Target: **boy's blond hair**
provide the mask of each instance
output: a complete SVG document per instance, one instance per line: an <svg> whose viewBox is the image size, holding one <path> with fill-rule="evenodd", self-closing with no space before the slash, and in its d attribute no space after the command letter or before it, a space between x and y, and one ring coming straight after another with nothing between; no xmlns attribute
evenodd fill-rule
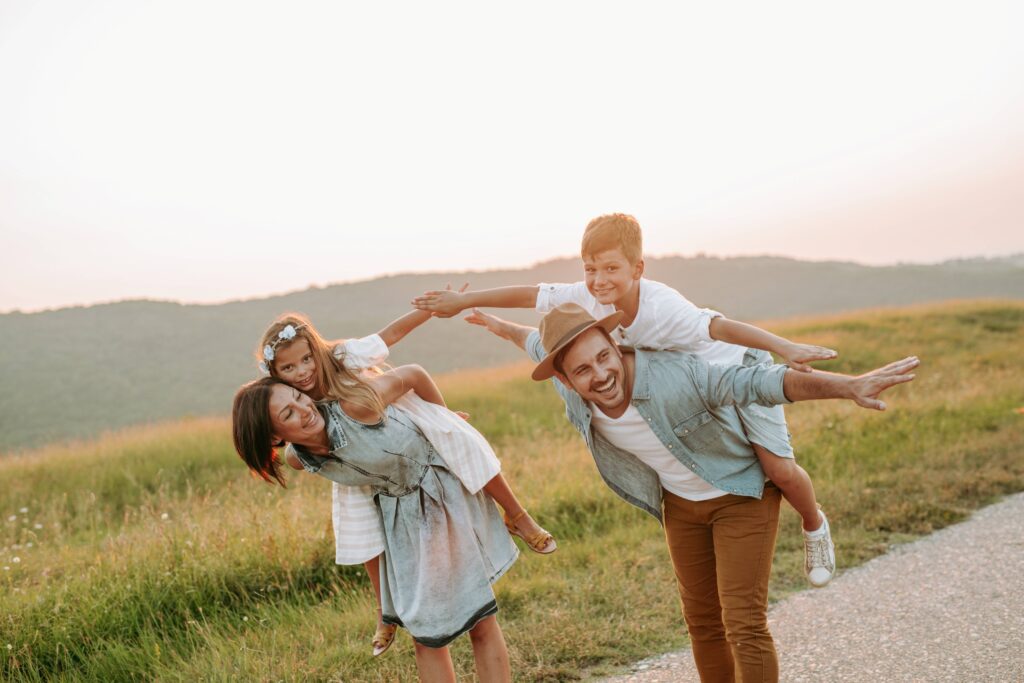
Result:
<svg viewBox="0 0 1024 683"><path fill-rule="evenodd" d="M642 258L642 235L639 223L633 216L627 214L615 213L600 216L590 221L586 228L582 239L581 250L582 258L592 257L599 253L612 249L619 249L630 264L635 266Z"/></svg>

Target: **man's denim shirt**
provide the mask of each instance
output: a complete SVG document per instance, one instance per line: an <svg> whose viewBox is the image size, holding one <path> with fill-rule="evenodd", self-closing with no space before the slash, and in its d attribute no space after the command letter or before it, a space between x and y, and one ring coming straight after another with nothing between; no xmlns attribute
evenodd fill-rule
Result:
<svg viewBox="0 0 1024 683"><path fill-rule="evenodd" d="M632 403L664 446L684 465L710 484L729 493L758 498L762 495L765 477L733 406L754 403L769 405L789 403L783 391L784 365L772 365L766 352L748 352L743 365L710 365L695 356L681 352L636 350ZM592 428L590 405L555 378L553 382L566 405L566 415L583 437L606 484L623 499L661 520L662 489L656 472L633 455L614 446ZM537 363L546 355L538 333L534 330L526 340L526 352Z"/></svg>

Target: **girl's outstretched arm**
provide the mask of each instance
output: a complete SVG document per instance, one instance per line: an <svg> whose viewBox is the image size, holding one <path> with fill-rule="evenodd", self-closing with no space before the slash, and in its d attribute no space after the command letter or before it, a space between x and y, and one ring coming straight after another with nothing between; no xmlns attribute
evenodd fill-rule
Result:
<svg viewBox="0 0 1024 683"><path fill-rule="evenodd" d="M403 315L390 323L378 333L386 345L391 348L409 333L430 319L433 315L431 311L417 309ZM466 282L458 292L463 292L469 286ZM449 283L445 291L452 291Z"/></svg>

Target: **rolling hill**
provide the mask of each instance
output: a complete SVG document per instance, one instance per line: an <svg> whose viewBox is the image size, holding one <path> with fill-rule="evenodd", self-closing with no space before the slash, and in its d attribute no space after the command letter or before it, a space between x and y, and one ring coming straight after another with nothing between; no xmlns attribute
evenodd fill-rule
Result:
<svg viewBox="0 0 1024 683"><path fill-rule="evenodd" d="M368 335L407 310L409 298L421 291L468 280L473 288L578 280L580 273L577 259L549 261L524 270L400 275L297 292L275 297L213 305L190 305L151 301L133 301L39 312L0 314L0 371L4 389L0 394L0 425L5 451L15 451L53 441L92 436L108 429L177 417L226 413L236 386L255 376L254 347L264 327L278 314L291 310L307 313L326 336L341 337ZM767 257L751 258L672 257L647 259L647 276L673 285L698 305L712 306L739 320L763 320L950 299L1024 298L1024 258L958 260L941 264L871 267L839 262L809 262ZM416 361L434 372L499 365L519 359L517 351L458 321L432 321L402 342L391 359L396 363ZM530 311L513 311L507 317L534 324L538 317Z"/></svg>

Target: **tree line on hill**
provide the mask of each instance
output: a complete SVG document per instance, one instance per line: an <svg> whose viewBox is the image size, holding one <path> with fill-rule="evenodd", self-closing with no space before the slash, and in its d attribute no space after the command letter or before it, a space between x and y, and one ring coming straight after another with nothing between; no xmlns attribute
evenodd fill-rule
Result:
<svg viewBox="0 0 1024 683"><path fill-rule="evenodd" d="M578 259L559 259L521 270L397 275L361 282L318 287L275 297L213 305L190 305L152 301L131 301L26 314L17 312L0 315L0 369L4 390L0 394L0 452L10 452L60 440L90 436L129 425L195 415L228 413L235 388L256 376L255 346L265 326L286 310L307 313L325 336L336 338L369 335L409 309L409 300L419 292L468 281L472 288L578 280L582 275ZM777 257L724 258L702 257L648 258L646 276L673 285L697 305L713 307L736 319L752 321L953 299L990 298L1024 298L1024 256L954 261L941 264L873 267L841 262L809 262ZM392 363L417 362L433 372L500 365L524 358L515 348L489 339L485 332L456 320L433 320L405 339L394 351ZM539 317L531 311L510 311L502 316L535 325Z"/></svg>

